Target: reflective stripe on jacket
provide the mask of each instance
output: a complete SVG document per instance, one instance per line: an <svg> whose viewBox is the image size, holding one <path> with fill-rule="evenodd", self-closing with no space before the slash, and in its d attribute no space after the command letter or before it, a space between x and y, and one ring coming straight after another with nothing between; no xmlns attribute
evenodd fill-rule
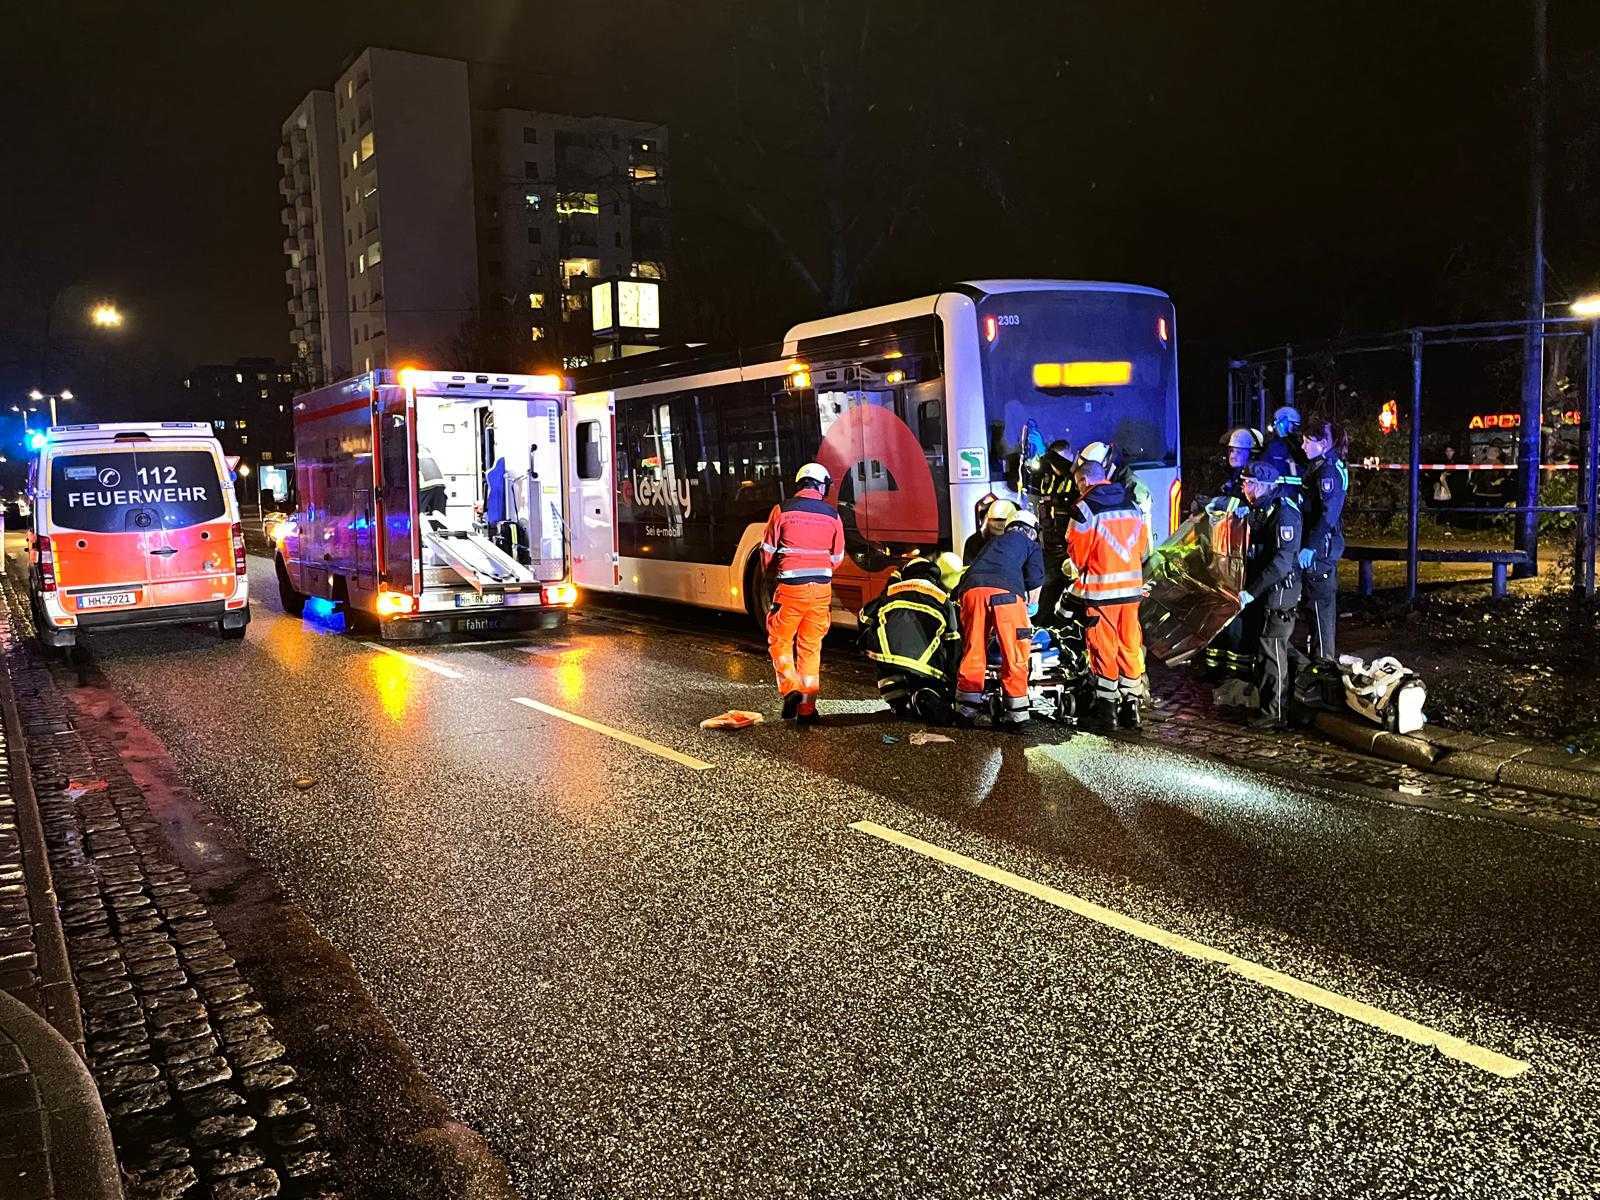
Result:
<svg viewBox="0 0 1600 1200"><path fill-rule="evenodd" d="M843 561L845 550L844 528L836 509L822 498L820 489L806 487L775 507L764 530L761 547L763 570L770 573L775 569L778 583L831 583L833 572Z"/></svg>
<svg viewBox="0 0 1600 1200"><path fill-rule="evenodd" d="M1139 505L1120 484L1104 483L1091 487L1076 508L1067 532L1068 556L1079 574L1069 585L1070 594L1090 604L1137 602L1142 596L1143 578L1142 564L1150 549L1149 523Z"/></svg>

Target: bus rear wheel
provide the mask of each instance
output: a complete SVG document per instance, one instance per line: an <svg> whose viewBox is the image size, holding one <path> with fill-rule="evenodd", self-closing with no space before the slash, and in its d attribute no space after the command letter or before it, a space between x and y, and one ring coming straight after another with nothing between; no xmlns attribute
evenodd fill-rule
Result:
<svg viewBox="0 0 1600 1200"><path fill-rule="evenodd" d="M755 555L746 570L745 583L745 595L749 612L756 630L764 640L767 634L767 619L773 600L772 591Z"/></svg>

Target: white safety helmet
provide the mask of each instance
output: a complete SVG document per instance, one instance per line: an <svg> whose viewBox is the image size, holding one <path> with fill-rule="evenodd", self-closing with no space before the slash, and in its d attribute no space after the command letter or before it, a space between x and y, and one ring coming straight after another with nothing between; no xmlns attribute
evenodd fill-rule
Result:
<svg viewBox="0 0 1600 1200"><path fill-rule="evenodd" d="M1298 409L1290 405L1284 405L1275 410L1273 414L1273 425L1275 429L1290 433L1298 431L1302 424L1302 418Z"/></svg>
<svg viewBox="0 0 1600 1200"><path fill-rule="evenodd" d="M1022 509L1012 515L1006 527L1008 530L1018 526L1026 527L1038 532L1039 522L1037 515L1030 510Z"/></svg>
<svg viewBox="0 0 1600 1200"><path fill-rule="evenodd" d="M1240 426L1227 431L1221 443L1230 449L1238 449L1256 451L1261 449L1263 440L1259 432L1250 427Z"/></svg>
<svg viewBox="0 0 1600 1200"><path fill-rule="evenodd" d="M1109 444L1099 441L1094 441L1083 447L1077 455L1076 465L1081 466L1091 462L1103 466L1108 464L1111 454L1111 448Z"/></svg>
<svg viewBox="0 0 1600 1200"><path fill-rule="evenodd" d="M795 480L796 485L809 485L818 487L825 492L831 487L831 476L825 467L815 462L810 462L802 466L796 473Z"/></svg>

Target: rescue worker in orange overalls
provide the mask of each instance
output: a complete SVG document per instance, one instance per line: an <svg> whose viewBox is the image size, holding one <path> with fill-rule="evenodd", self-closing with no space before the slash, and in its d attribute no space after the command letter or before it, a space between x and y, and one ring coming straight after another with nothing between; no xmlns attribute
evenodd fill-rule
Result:
<svg viewBox="0 0 1600 1200"><path fill-rule="evenodd" d="M829 629L833 571L844 561L846 535L837 509L824 498L832 485L828 471L818 463L808 463L796 473L797 492L774 508L767 522L760 547L764 573L775 586L767 620L769 651L782 701L782 718L808 724L816 722L822 642Z"/></svg>
<svg viewBox="0 0 1600 1200"><path fill-rule="evenodd" d="M1045 579L1044 559L1038 541L1038 520L1033 512L1021 511L1014 514L1003 532L987 541L967 569L957 592L963 647L957 678L956 715L963 723L975 723L983 709L990 633L997 635L1001 658L1001 684L1005 699L1004 725L1018 728L1031 717L1028 687L1031 644L1030 612L1036 611L1039 590Z"/></svg>
<svg viewBox="0 0 1600 1200"><path fill-rule="evenodd" d="M1081 496L1067 531L1068 557L1078 575L1069 583L1069 593L1085 604L1086 638L1095 690L1088 723L1103 729L1137 727L1145 666L1139 608L1144 586L1142 562L1150 553L1150 525L1141 507L1124 486L1109 480L1109 446L1095 441L1080 451L1075 469Z"/></svg>

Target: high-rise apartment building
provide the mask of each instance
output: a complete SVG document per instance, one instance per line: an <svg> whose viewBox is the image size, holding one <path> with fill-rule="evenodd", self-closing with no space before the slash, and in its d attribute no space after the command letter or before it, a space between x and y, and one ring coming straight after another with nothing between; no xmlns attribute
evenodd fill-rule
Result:
<svg viewBox="0 0 1600 1200"><path fill-rule="evenodd" d="M666 129L656 124L598 116L562 116L511 105L528 102L527 88L508 84L508 69L372 47L357 56L328 92L311 93L284 125L283 184L295 350L306 382L322 382L351 372L406 363L445 365L462 351L504 370L586 363L593 344L588 291L593 280L612 277L665 278L670 249Z"/></svg>
<svg viewBox="0 0 1600 1200"><path fill-rule="evenodd" d="M340 378L350 373L349 295L345 280L334 96L331 92L311 92L282 124L278 161L282 169L279 188L283 203L280 215L287 232L282 246L290 262L284 275L290 291L288 309L292 325L290 337L296 374L307 384Z"/></svg>

